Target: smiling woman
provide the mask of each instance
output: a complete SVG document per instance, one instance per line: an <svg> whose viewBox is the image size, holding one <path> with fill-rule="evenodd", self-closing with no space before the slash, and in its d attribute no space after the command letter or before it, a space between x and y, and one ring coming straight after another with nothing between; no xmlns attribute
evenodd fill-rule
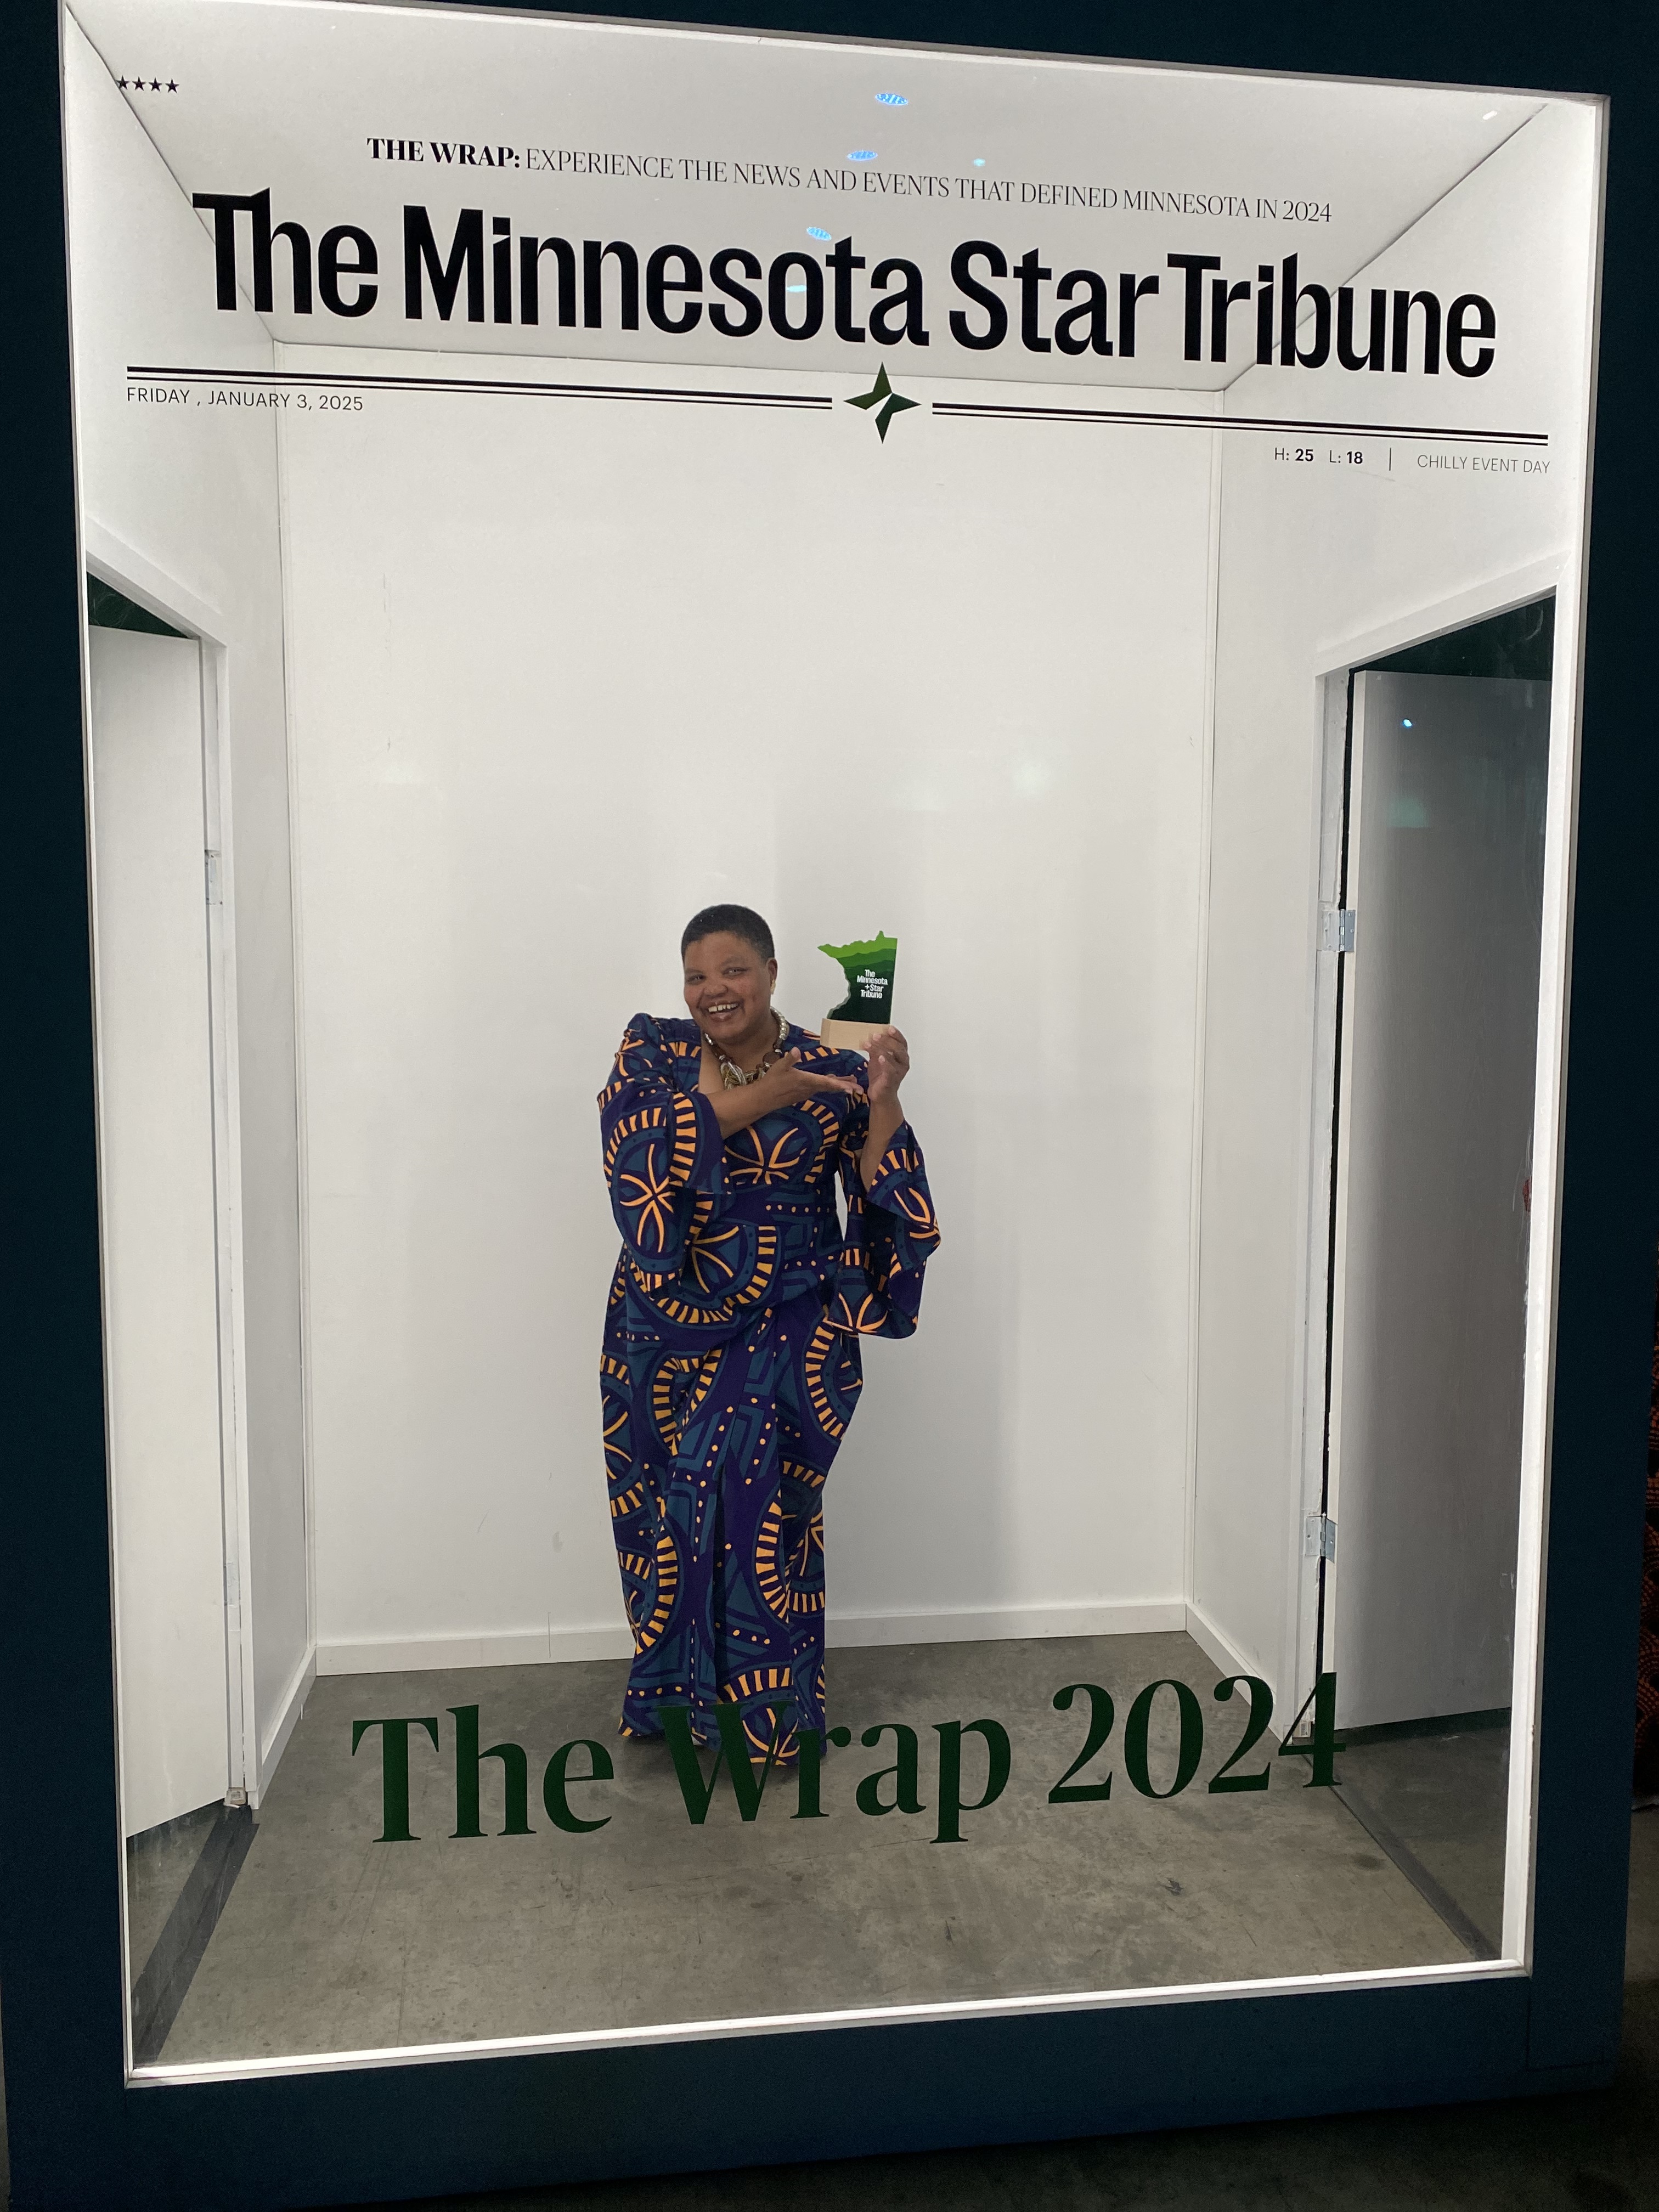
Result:
<svg viewBox="0 0 1659 2212"><path fill-rule="evenodd" d="M833 1051L772 1010L777 967L766 922L744 907L717 905L695 915L681 941L688 1020L632 1018L600 1103L605 1170L623 1247L611 1287L601 1364L602 1414L612 1523L635 1652L621 1722L625 1736L661 1737L665 1707L688 1707L694 1737L713 1737L718 1704L738 1707L752 1755L793 1760L801 1729L823 1732L824 1590L822 1491L861 1389L860 1336L908 1337L915 1328L925 1266L939 1241L921 1155L898 1102L908 1049L896 1028L872 1035L867 1056Z"/></svg>

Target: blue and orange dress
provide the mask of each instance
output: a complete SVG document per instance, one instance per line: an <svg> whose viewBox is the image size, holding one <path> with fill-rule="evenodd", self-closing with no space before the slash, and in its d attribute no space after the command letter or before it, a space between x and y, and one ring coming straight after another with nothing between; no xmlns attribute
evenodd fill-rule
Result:
<svg viewBox="0 0 1659 2212"><path fill-rule="evenodd" d="M695 1022L638 1015L629 1024L599 1103L605 1169L623 1246L610 1291L601 1364L604 1441L614 1535L635 1650L620 1726L624 1735L660 1736L664 1705L685 1705L698 1741L714 1739L717 1703L736 1703L755 1753L792 1758L798 1727L823 1731L825 1591L821 1497L862 1386L860 1338L914 1334L926 1266L939 1239L921 1152L907 1122L896 1133L868 1193L859 1168L870 1118L866 1097L830 1092L769 1115L724 1140L711 1101L700 1092L701 1036ZM865 1078L866 1063L791 1024L780 1043L818 1073Z"/></svg>

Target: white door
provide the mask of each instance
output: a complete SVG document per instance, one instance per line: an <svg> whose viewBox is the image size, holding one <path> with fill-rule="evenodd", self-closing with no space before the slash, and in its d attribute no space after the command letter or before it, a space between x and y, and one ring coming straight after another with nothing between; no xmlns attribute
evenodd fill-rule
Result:
<svg viewBox="0 0 1659 2212"><path fill-rule="evenodd" d="M1338 1672L1338 1723L1356 1727L1493 1710L1510 1702L1549 685L1540 682L1369 672L1354 678L1347 904L1357 913L1344 1015L1331 1508L1340 1534L1327 1660Z"/></svg>
<svg viewBox="0 0 1659 2212"><path fill-rule="evenodd" d="M97 627L91 631L91 718L96 969L106 1307L125 1827L131 1836L226 1795L229 1763L208 947L204 863L201 651L192 641Z"/></svg>

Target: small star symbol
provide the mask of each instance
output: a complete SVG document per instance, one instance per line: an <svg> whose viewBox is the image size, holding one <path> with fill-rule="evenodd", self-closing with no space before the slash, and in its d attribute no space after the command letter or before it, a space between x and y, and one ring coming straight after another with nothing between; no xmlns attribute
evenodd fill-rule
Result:
<svg viewBox="0 0 1659 2212"><path fill-rule="evenodd" d="M160 80L152 81L150 88L154 91L160 92L162 88Z"/></svg>
<svg viewBox="0 0 1659 2212"><path fill-rule="evenodd" d="M884 362L879 369L872 389L867 393L849 398L846 403L861 410L879 408L875 420L880 439L884 444L891 419L899 412L917 407L920 404L893 392Z"/></svg>
<svg viewBox="0 0 1659 2212"><path fill-rule="evenodd" d="M118 88L124 91L129 88L129 81L124 77L118 81Z"/></svg>
<svg viewBox="0 0 1659 2212"><path fill-rule="evenodd" d="M176 93L178 89L176 81L169 80L166 88L169 93Z"/></svg>

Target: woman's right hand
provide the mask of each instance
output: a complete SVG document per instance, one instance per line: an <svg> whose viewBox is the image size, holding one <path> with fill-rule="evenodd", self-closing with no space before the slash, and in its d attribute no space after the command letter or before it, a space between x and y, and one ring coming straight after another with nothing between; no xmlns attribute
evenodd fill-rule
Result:
<svg viewBox="0 0 1659 2212"><path fill-rule="evenodd" d="M818 1073L802 1066L799 1048L793 1048L762 1076L748 1085L726 1089L720 1079L718 1060L705 1043L699 1086L712 1106L724 1137L729 1136L763 1118L766 1115L827 1093L859 1094L862 1087L853 1079Z"/></svg>
<svg viewBox="0 0 1659 2212"><path fill-rule="evenodd" d="M853 1078L818 1073L803 1066L799 1048L792 1048L749 1091L767 1094L763 1113L803 1103L823 1094L861 1095L862 1086Z"/></svg>

